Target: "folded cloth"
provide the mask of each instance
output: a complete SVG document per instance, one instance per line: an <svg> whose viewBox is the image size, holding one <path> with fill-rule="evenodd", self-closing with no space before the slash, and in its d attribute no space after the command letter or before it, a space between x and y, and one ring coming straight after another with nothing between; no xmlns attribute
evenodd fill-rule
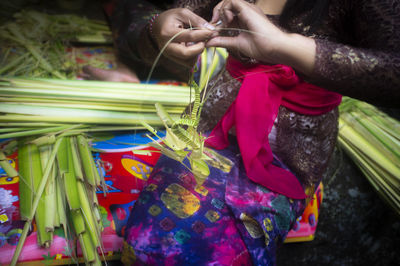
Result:
<svg viewBox="0 0 400 266"><path fill-rule="evenodd" d="M281 105L301 114L310 115L319 115L329 112L339 105L341 101L341 95L324 89L306 82L299 78L291 67L283 65L265 65L259 64L245 65L231 57L228 57L226 68L232 76L242 83L237 97L223 117L212 131L205 144L216 149L224 149L229 145L228 136L229 131L234 125L241 154L248 177L255 182L264 186L271 190L295 199L301 199L307 197L302 186L297 178L288 171L272 164L273 156L268 140L268 136L271 130Z"/></svg>

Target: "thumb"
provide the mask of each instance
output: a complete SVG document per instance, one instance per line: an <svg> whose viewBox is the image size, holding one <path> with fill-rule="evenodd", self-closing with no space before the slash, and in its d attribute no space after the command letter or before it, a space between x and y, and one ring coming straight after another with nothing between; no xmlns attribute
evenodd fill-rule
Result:
<svg viewBox="0 0 400 266"><path fill-rule="evenodd" d="M214 7L211 21L210 22L211 24L215 24L220 18L219 17L219 11L223 3L222 1Z"/></svg>
<svg viewBox="0 0 400 266"><path fill-rule="evenodd" d="M182 12L183 17L181 18L184 22L186 24L191 26L200 28L203 27L207 28L207 26L208 24L206 20L194 13L188 9L183 9Z"/></svg>

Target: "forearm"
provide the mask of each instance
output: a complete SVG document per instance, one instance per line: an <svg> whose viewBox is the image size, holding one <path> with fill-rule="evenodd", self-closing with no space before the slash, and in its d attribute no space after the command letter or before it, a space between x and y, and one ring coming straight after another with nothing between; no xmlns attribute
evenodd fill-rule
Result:
<svg viewBox="0 0 400 266"><path fill-rule="evenodd" d="M301 72L302 74L309 75L313 72L315 63L316 51L316 44L314 39L297 34L292 33L288 34L284 33L281 38L282 40L276 45L277 47L273 53L272 57L274 57L276 62L293 67L297 71ZM271 55L268 56L271 57Z"/></svg>

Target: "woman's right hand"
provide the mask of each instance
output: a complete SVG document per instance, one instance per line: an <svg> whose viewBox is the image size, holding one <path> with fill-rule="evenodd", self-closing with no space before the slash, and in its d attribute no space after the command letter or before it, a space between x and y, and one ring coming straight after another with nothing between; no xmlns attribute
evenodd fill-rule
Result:
<svg viewBox="0 0 400 266"><path fill-rule="evenodd" d="M171 42L166 46L163 55L176 62L189 68L193 66L197 59L197 56L205 49L205 43L213 34L215 28L205 20L188 9L184 8L177 8L173 9L170 9L160 14L153 23L152 28L153 37L161 51L170 40ZM185 31L177 36L171 41L171 39L181 31Z"/></svg>
<svg viewBox="0 0 400 266"><path fill-rule="evenodd" d="M313 72L316 49L316 45L314 39L298 34L284 32L273 24L257 6L242 0L223 0L214 8L213 17L210 23L214 23L220 20L223 22L222 27L237 28L239 34L233 37L229 36L215 36L207 42L207 47L223 47L264 63L273 64L282 64L290 66L305 74L309 74Z"/></svg>
<svg viewBox="0 0 400 266"><path fill-rule="evenodd" d="M214 36L207 44L207 46L220 46L239 53L248 57L269 63L279 63L275 57L276 53L280 47L281 41L285 35L281 30L271 23L259 7L255 5L242 0L223 0L214 8L211 23L214 23L218 21L222 21L222 27L235 28L239 34L235 36Z"/></svg>

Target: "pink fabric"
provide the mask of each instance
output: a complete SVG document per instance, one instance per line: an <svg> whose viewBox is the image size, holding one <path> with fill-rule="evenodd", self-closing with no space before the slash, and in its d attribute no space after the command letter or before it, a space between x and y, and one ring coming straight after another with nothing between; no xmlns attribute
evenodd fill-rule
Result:
<svg viewBox="0 0 400 266"><path fill-rule="evenodd" d="M252 180L274 191L295 199L301 199L307 197L302 186L296 177L288 171L272 164L273 156L268 140L268 136L279 111L279 106L282 105L296 112L307 115L319 115L330 111L341 103L341 95L326 90L303 81L297 76L292 68L282 65L271 66L258 64L246 66L229 56L227 63L227 69L233 77L243 83L237 97L212 132L207 140L206 144L216 149L224 149L229 145L228 132L235 125L237 139L247 175Z"/></svg>

